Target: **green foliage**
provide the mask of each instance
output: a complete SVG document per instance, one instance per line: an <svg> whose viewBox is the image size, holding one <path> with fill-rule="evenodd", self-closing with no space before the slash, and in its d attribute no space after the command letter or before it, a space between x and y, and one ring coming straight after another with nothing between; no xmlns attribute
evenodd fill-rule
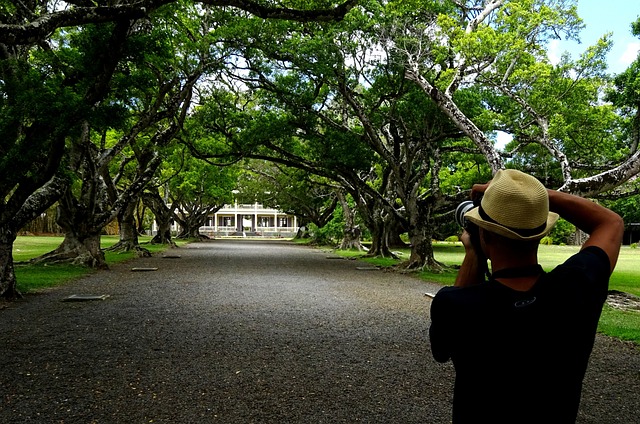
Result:
<svg viewBox="0 0 640 424"><path fill-rule="evenodd" d="M548 237L552 240L552 243L560 245L565 244L570 244L571 238L575 233L576 227L572 224L565 220L561 218L559 218L554 227Z"/></svg>
<svg viewBox="0 0 640 424"><path fill-rule="evenodd" d="M636 223L640 223L640 196L636 195L612 201L605 201L603 204L617 213L622 217L626 224ZM640 230L637 226L635 230ZM630 187L632 190L633 186Z"/></svg>
<svg viewBox="0 0 640 424"><path fill-rule="evenodd" d="M450 243L459 242L460 240L458 236L457 235L453 235L448 237L443 241Z"/></svg>
<svg viewBox="0 0 640 424"><path fill-rule="evenodd" d="M548 236L547 237L543 237L540 241L540 244L543 245L552 245L553 243L553 238Z"/></svg>
<svg viewBox="0 0 640 424"><path fill-rule="evenodd" d="M245 162L245 168L238 179L237 194L238 201L242 203L250 203L257 202L267 207L275 208L297 216L303 224L313 223L320 227L325 225L337 202L333 186L326 179L312 174L304 170L285 166L280 166L263 160L251 160Z"/></svg>
<svg viewBox="0 0 640 424"><path fill-rule="evenodd" d="M338 205L333 213L333 217L327 224L322 227L312 224L309 225L310 231L315 240L318 244L335 245L342 239L344 230L344 220L342 211L342 207Z"/></svg>
<svg viewBox="0 0 640 424"><path fill-rule="evenodd" d="M440 187L443 192L449 194L454 194L466 191L470 191L473 184L479 183L483 183L491 179L491 171L486 162L478 155L466 155L462 153L443 155L443 166L440 170L439 174L439 178L441 182Z"/></svg>
<svg viewBox="0 0 640 424"><path fill-rule="evenodd" d="M195 203L201 205L222 205L232 202L232 191L236 186L240 169L235 166L216 166L195 158L183 149L176 148L164 164L162 172L163 176L168 179L169 192L172 198L182 203Z"/></svg>

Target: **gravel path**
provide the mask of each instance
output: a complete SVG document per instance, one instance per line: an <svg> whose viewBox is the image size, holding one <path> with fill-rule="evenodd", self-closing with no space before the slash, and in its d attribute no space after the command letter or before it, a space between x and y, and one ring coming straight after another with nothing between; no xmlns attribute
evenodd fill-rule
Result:
<svg viewBox="0 0 640 424"><path fill-rule="evenodd" d="M406 275L360 268L368 266L356 261L329 259L329 253L280 241L213 240L170 251L181 258L143 258L27 298L0 311L0 423L444 423L450 422L453 370L451 364L436 364L431 357L427 339L429 299L423 293L439 288ZM599 335L586 380L578 423L640 423L640 349ZM105 301L63 302L71 294L111 295ZM146 272L132 272L132 267L159 269Z"/></svg>

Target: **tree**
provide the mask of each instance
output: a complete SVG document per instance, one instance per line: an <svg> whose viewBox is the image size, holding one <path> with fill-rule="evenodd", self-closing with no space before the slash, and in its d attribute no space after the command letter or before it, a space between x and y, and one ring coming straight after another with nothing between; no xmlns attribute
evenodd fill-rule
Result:
<svg viewBox="0 0 640 424"><path fill-rule="evenodd" d="M2 98L0 102L3 118L0 122L0 131L2 143L0 165L0 191L2 200L0 206L0 297L13 298L19 295L15 287L15 276L12 263L12 245L18 230L57 201L67 189L69 182L69 174L59 167L67 151L69 141L84 136L83 123L109 116L118 117L117 108L101 103L108 93L106 82L113 75L121 54L122 41L125 37L127 24L115 25L103 44L104 50L88 52L83 61L72 63L52 48L39 50L26 47L4 45L0 52L2 59L0 63Z"/></svg>
<svg viewBox="0 0 640 424"><path fill-rule="evenodd" d="M176 40L162 25L162 17L158 17L158 25L153 27L140 23L127 23L121 49L124 60L110 83L111 91L105 101L121 105L120 114L124 119L115 125L107 119L90 123L85 121L83 135L74 140L70 153L69 169L75 174L75 182L67 191L59 203L58 222L65 234L65 239L58 248L34 260L51 262L68 261L98 268L107 268L100 246L100 235L107 224L119 216L126 232L128 248L139 249L136 228L127 225L131 223L123 219L137 203L143 188L150 181L162 160L155 150L170 143L179 131L189 108L193 87L203 73L203 68L199 62L184 65L172 57L175 53L168 40ZM69 48L84 51L103 48L99 40L119 25L104 24L99 27L86 27L69 41ZM140 50L140 44L147 47Z"/></svg>
<svg viewBox="0 0 640 424"><path fill-rule="evenodd" d="M413 85L404 78L404 69L380 41L376 28L393 23L393 17L369 19L384 7L376 2L368 2L339 24L324 28L305 26L304 31L293 25L279 23L269 27L248 28L244 25L231 44L247 59L249 76L236 76L262 97L256 100L274 115L281 110L281 116L272 119L281 122L277 129L293 127L289 134L304 140L304 147L324 152L322 163L314 162L314 172L330 172L334 180L350 193L373 236L371 255L391 256L388 246L390 223L400 221L409 232L413 253L406 266L410 268L437 267L431 247L433 223L431 216L446 203L437 186L440 148L455 149L454 140L465 135ZM269 141L265 136L251 137L252 141L282 157L304 156L307 165L312 154L302 154L286 135L274 136L268 132ZM379 57L374 62L370 56L374 50ZM279 42L265 44L259 40L275 40ZM267 114L261 113L260 118L266 118ZM403 208L396 204L398 198Z"/></svg>
<svg viewBox="0 0 640 424"><path fill-rule="evenodd" d="M238 168L233 166L216 166L191 156L183 149L179 149L174 152L172 159L172 164L175 170L179 169L168 182L168 189L171 206L174 210L173 216L180 226L179 238L194 238L199 239L205 237L198 232L200 227L206 224L207 218L232 201L232 191L237 186Z"/></svg>
<svg viewBox="0 0 640 424"><path fill-rule="evenodd" d="M471 7L471 2L453 2L451 12L439 15L437 20L413 26L404 22L389 40L404 54L408 78L419 86L456 124L476 145L486 158L493 171L505 166L505 162L494 148L490 139L478 126L478 122L493 122L494 130L504 131L515 137L511 156L516 157L524 147L537 145L535 155L543 153L549 156L545 163L558 170L559 179L550 180L561 190L588 196L612 189L628 180L640 170L640 157L636 151L623 151L620 145L624 141L608 135L610 124L616 119L609 107L599 101L606 80L604 55L611 44L606 36L574 61L567 56L557 65L549 64L545 47L548 40L562 36L576 37L582 26L573 3L536 0L488 0ZM487 113L474 119L462 112L454 95L459 88L479 84L486 91ZM602 150L602 146L616 146L616 152L625 154L590 159L591 169L586 169L578 157ZM572 129L589 129L576 133Z"/></svg>
<svg viewBox="0 0 640 424"><path fill-rule="evenodd" d="M176 243L172 241L171 226L173 219L173 211L171 205L167 205L168 199L161 196L159 189L155 184L150 186L142 194L142 201L147 205L154 215L157 228L157 232L149 242L153 244L166 244L172 247L176 247ZM164 192L166 193L167 189L165 188Z"/></svg>

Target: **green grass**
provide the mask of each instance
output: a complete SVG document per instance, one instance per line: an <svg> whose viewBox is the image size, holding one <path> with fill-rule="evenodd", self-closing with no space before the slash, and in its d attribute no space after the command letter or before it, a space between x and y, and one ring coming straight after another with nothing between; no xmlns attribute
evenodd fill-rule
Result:
<svg viewBox="0 0 640 424"><path fill-rule="evenodd" d="M599 324L599 331L604 334L624 340L631 341L640 346L640 312L632 311L622 311L605 305ZM616 290L640 296L640 268L636 265L640 259L640 249L633 249L624 245L621 250L617 265L611 277L609 286L610 290ZM421 279L445 285L450 285L454 283L457 272L456 267L461 264L464 254L464 249L460 243L436 242L434 246L434 257L440 262L450 267L442 272L436 273L423 271L416 273ZM580 249L576 246L549 246L541 245L539 251L539 261L545 270L550 270L557 264L562 262ZM365 262L383 267L393 266L403 260L408 260L411 251L407 249L401 249L393 252L400 254L400 261L386 258L362 258ZM364 253L356 251L335 251L336 254L348 257L361 257Z"/></svg>
<svg viewBox="0 0 640 424"><path fill-rule="evenodd" d="M47 265L15 264L15 271L18 290L22 293L29 293L58 285L89 274L95 272L93 269L81 266L66 264ZM20 236L15 240L13 252L14 262L23 262L49 252L58 247L63 240L63 237L53 236ZM108 264L112 264L125 261L134 258L134 252L115 253L111 252L105 252L105 258ZM143 247L148 249L152 254L163 251L167 246L146 244L151 238L142 236L139 240ZM118 236L101 236L101 246L104 250L118 242ZM187 242L179 241L177 245L183 245Z"/></svg>

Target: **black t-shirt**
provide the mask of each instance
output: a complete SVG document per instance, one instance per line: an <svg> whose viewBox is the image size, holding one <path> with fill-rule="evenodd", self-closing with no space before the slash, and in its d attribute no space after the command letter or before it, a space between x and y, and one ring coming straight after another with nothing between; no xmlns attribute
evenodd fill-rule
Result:
<svg viewBox="0 0 640 424"><path fill-rule="evenodd" d="M610 266L606 253L597 247L587 247L550 272L542 275L531 290L524 292L515 291L493 280L467 288L447 287L441 289L432 302L431 311L430 341L434 358L441 362L452 360L456 370L453 412L453 423L481 422L502 423L566 423L575 422L580 399L582 382L593 346L599 317L607 295Z"/></svg>

